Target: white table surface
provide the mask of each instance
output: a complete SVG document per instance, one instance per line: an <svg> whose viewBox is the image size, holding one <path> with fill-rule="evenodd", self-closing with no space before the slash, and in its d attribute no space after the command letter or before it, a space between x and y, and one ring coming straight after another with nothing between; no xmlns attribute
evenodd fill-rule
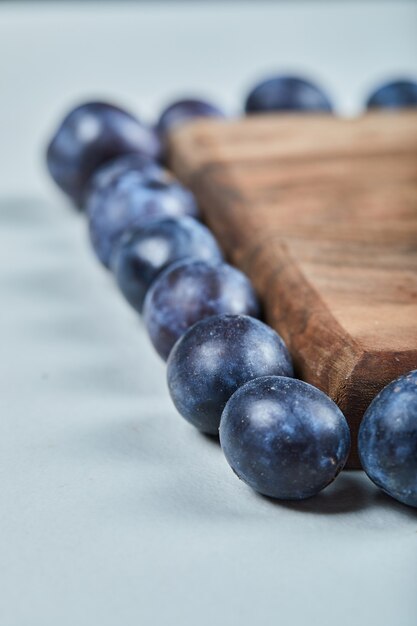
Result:
<svg viewBox="0 0 417 626"><path fill-rule="evenodd" d="M97 265L89 249L83 219L69 210L44 173L41 151L52 125L68 105L91 96L112 96L151 117L175 92L200 91L219 100L230 111L237 109L248 84L274 67L305 70L322 81L336 96L341 113L357 113L366 90L385 75L417 72L417 4L410 2L294 3L127 5L77 3L73 5L1 3L0 8L0 323L2 354L0 361L0 622L2 626L272 625L295 626L414 626L417 622L417 513L384 496L359 472L345 473L319 497L301 504L274 504L249 491L230 471L218 446L199 434L177 416L166 391L164 365L152 351L141 324L116 291L109 276Z"/></svg>

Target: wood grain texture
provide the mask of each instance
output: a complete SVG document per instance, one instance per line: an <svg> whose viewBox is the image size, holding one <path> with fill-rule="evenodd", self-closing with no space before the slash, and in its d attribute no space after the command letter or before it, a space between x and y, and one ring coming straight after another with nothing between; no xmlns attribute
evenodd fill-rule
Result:
<svg viewBox="0 0 417 626"><path fill-rule="evenodd" d="M199 121L175 131L170 137L169 150L171 168L196 194L206 221L217 237L229 259L249 275L262 300L267 322L279 331L289 346L300 377L324 390L337 402L349 421L352 432L351 467L358 467L356 440L359 423L370 401L383 386L404 372L417 368L417 112L373 113L354 120L343 120L327 116L269 115L230 122L215 120Z"/></svg>

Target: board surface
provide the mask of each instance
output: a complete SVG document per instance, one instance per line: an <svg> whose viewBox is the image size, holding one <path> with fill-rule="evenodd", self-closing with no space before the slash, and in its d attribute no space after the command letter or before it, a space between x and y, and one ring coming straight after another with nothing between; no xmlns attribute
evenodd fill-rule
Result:
<svg viewBox="0 0 417 626"><path fill-rule="evenodd" d="M251 277L263 303L266 321L283 335L293 356L298 376L322 389L335 400L347 417L352 431L351 468L359 465L356 446L357 430L363 414L372 399L383 386L406 371L417 368L417 112L368 114L356 119L340 119L328 116L266 115L235 121L201 120L173 132L169 140L170 165L178 177L194 191L201 206L205 220L214 232L229 259Z"/></svg>

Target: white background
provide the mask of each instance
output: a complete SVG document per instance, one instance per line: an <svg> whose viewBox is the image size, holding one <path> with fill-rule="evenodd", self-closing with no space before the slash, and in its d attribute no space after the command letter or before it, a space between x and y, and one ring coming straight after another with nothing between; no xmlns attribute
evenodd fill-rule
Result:
<svg viewBox="0 0 417 626"><path fill-rule="evenodd" d="M299 505L274 504L256 495L237 480L224 461L219 447L201 436L176 415L166 392L164 366L151 350L139 321L118 295L109 277L95 262L88 247L83 218L72 213L44 174L43 149L53 126L68 107L85 98L110 97L153 121L162 105L178 94L196 92L214 98L232 114L240 110L244 93L255 79L276 69L300 71L320 81L335 98L340 114L359 113L366 92L386 76L417 73L417 4L410 2L349 2L136 4L40 3L0 3L0 383L0 623L4 626L254 625L416 626L417 521L415 512L380 494L360 472L345 473L320 497Z"/></svg>

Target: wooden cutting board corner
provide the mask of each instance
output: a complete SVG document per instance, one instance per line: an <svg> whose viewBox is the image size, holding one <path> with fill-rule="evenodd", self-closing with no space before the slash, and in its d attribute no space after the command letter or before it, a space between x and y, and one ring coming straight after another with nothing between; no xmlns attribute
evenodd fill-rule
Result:
<svg viewBox="0 0 417 626"><path fill-rule="evenodd" d="M323 115L277 115L255 116L236 121L202 120L178 129L171 135L169 144L170 164L174 173L196 193L205 220L217 237L227 257L250 277L263 303L266 321L283 336L293 356L298 376L322 389L336 401L348 419L352 433L352 450L349 467L359 467L356 441L359 424L366 408L381 388L406 371L417 368L417 111L372 113L352 120Z"/></svg>

